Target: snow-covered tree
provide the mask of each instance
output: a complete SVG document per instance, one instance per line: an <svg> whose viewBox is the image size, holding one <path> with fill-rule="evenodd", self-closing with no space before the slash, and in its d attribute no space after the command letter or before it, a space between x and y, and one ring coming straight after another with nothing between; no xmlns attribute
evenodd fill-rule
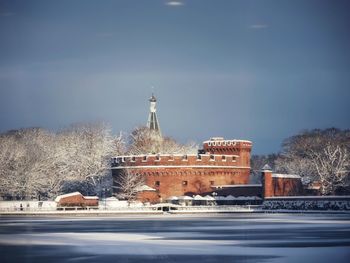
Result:
<svg viewBox="0 0 350 263"><path fill-rule="evenodd" d="M320 151L311 151L310 156L319 177L322 186L321 189L322 194L334 193L338 187L342 187L346 185L347 181L349 180L350 164L350 158L349 153L347 148L341 145L336 145L328 144Z"/></svg>
<svg viewBox="0 0 350 263"><path fill-rule="evenodd" d="M129 201L129 202L135 200L136 197L138 193L142 187L145 183L145 179L144 176L138 173L129 171L130 170L124 169L118 175L115 180L115 182L114 186L118 192L117 197L121 199L125 199Z"/></svg>
<svg viewBox="0 0 350 263"><path fill-rule="evenodd" d="M88 182L87 186L92 185L96 193L99 193L105 186L106 181L111 180L110 169L111 156L116 152L115 148L116 140L111 134L110 129L106 126L102 124L84 124L80 125L75 125L59 133L57 137L60 137L60 151L65 154L61 158L61 169L66 173L67 183L81 182L84 181ZM85 190L88 192L90 187Z"/></svg>
<svg viewBox="0 0 350 263"><path fill-rule="evenodd" d="M20 198L31 198L36 197L40 191L40 188L46 179L45 175L48 170L47 159L51 157L52 148L50 148L53 137L50 133L42 129L36 128L32 128L30 129L23 129L15 131L11 131L1 136L1 164L1 191L3 195L13 196Z"/></svg>
<svg viewBox="0 0 350 263"><path fill-rule="evenodd" d="M24 129L8 132L0 136L0 195L5 196L19 198L52 198L67 191L74 191L78 190L86 194L99 194L103 188L110 188L112 184L110 165L112 155L121 153L124 144L122 136L113 137L109 128L103 124L82 124L80 125L75 125L56 133L37 128Z"/></svg>
<svg viewBox="0 0 350 263"><path fill-rule="evenodd" d="M129 141L128 154L153 154L158 153L181 154L189 154L193 153L193 154L197 153L198 145L192 142L184 145L176 142L175 140L169 137L163 137L157 132L150 129L146 127L138 127L132 131L129 137Z"/></svg>
<svg viewBox="0 0 350 263"><path fill-rule="evenodd" d="M349 157L350 147L350 131L346 130L342 131L331 127L331 129L306 131L285 140L283 144L283 149L282 153L275 163L277 171L300 174L305 182L319 181L321 184L321 192L323 195L334 194L338 188L348 186L350 182L350 161Z"/></svg>

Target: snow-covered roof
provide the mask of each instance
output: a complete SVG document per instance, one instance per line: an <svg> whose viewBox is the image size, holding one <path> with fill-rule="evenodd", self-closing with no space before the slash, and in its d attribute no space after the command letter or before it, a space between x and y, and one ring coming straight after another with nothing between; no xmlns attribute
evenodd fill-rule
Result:
<svg viewBox="0 0 350 263"><path fill-rule="evenodd" d="M143 185L139 187L136 189L136 190L140 192L145 191L155 191L157 190L153 188L148 186L149 185Z"/></svg>
<svg viewBox="0 0 350 263"><path fill-rule="evenodd" d="M214 185L210 187L217 188L236 188L243 187L241 188L252 187L260 187L263 185L261 184L236 184L232 185Z"/></svg>
<svg viewBox="0 0 350 263"><path fill-rule="evenodd" d="M212 196L208 195L207 194L204 198L209 201L212 201L216 199Z"/></svg>
<svg viewBox="0 0 350 263"><path fill-rule="evenodd" d="M114 196L110 197L105 198L106 201L118 201L118 199Z"/></svg>
<svg viewBox="0 0 350 263"><path fill-rule="evenodd" d="M220 139L210 140L212 139L204 141L203 143L216 142L220 141L223 142L223 141L230 142L228 141L233 142L239 142L252 143L251 141L247 140L239 140L235 139L229 140L225 140L225 139L221 137ZM218 136L217 138L219 138Z"/></svg>
<svg viewBox="0 0 350 263"><path fill-rule="evenodd" d="M180 205L168 203L157 203L159 204L154 204L150 206L152 207L181 207Z"/></svg>
<svg viewBox="0 0 350 263"><path fill-rule="evenodd" d="M199 201L203 201L207 200L207 199L199 195L197 195L193 197L193 200Z"/></svg>
<svg viewBox="0 0 350 263"><path fill-rule="evenodd" d="M175 196L170 196L170 197L166 199L172 201L179 200L179 198Z"/></svg>
<svg viewBox="0 0 350 263"><path fill-rule="evenodd" d="M149 153L151 154L144 154L126 155L120 155L112 157L112 159L115 158L133 158L131 157L139 158L146 157L144 156L151 157L155 157L159 156L160 158L165 157L170 157L168 156L177 157L182 157L185 155L187 155L187 157L194 156L199 156L197 155L206 156L217 156L238 157L236 158L240 157L239 155L227 154L215 154L205 153L201 154L183 153L163 153L155 154Z"/></svg>
<svg viewBox="0 0 350 263"><path fill-rule="evenodd" d="M272 176L274 178L288 178L295 179L299 179L302 178L298 175L288 174L279 174L273 173Z"/></svg>
<svg viewBox="0 0 350 263"><path fill-rule="evenodd" d="M268 165L270 164L265 164L261 169L263 172L264 170L267 171L265 170L270 171L273 169Z"/></svg>
<svg viewBox="0 0 350 263"><path fill-rule="evenodd" d="M96 200L97 199L98 201L99 197L97 196L83 196L85 200L86 199L92 199Z"/></svg>
<svg viewBox="0 0 350 263"><path fill-rule="evenodd" d="M225 197L223 196L215 196L215 198L214 196L215 200L225 200Z"/></svg>
<svg viewBox="0 0 350 263"><path fill-rule="evenodd" d="M193 198L189 196L180 196L179 195L178 200L193 200Z"/></svg>
<svg viewBox="0 0 350 263"><path fill-rule="evenodd" d="M227 201L240 200L261 200L261 198L257 196L241 196L235 197L231 195L229 195L225 197L223 196L217 196L216 195L215 200L223 200Z"/></svg>
<svg viewBox="0 0 350 263"><path fill-rule="evenodd" d="M59 202L62 198L65 198L78 195L82 196L83 195L79 192L73 192L71 193L60 195L55 198L55 202Z"/></svg>

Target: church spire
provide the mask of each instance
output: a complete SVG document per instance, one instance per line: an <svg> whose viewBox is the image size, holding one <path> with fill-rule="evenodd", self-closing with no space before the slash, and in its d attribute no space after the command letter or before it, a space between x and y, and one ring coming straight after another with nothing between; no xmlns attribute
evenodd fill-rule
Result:
<svg viewBox="0 0 350 263"><path fill-rule="evenodd" d="M161 136L161 132L158 119L156 112L156 102L157 100L153 93L149 100L150 102L150 110L148 119L147 123L147 127L151 130L153 130L159 133L160 137Z"/></svg>

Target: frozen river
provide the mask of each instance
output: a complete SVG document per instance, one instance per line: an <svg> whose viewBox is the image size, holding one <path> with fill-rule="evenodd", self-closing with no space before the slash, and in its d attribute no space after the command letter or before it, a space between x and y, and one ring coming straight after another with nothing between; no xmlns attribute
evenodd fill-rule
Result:
<svg viewBox="0 0 350 263"><path fill-rule="evenodd" d="M142 262L148 263L155 262L198 262L205 263L218 262L222 263L229 262L328 262L336 263L350 262L350 215L254 214L229 214L229 215L187 216L177 215L98 217L1 217L0 226L0 244L1 262L43 262L47 263L62 262L123 262L127 263Z"/></svg>

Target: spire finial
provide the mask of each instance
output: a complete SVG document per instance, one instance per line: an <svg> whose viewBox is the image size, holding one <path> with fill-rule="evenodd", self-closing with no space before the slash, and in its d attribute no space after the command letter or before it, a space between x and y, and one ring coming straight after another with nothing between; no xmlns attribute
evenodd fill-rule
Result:
<svg viewBox="0 0 350 263"><path fill-rule="evenodd" d="M154 86L151 86L152 93L150 94L152 94L149 100L151 102L156 102L157 101L155 96L154 95Z"/></svg>

